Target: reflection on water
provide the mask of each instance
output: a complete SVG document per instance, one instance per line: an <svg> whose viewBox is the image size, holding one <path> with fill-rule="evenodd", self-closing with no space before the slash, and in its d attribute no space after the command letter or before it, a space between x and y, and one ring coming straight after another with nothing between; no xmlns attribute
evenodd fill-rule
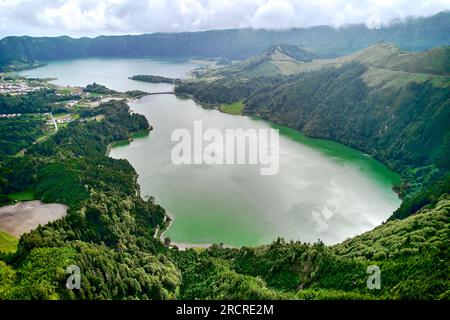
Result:
<svg viewBox="0 0 450 320"><path fill-rule="evenodd" d="M170 140L171 133L178 128L192 129L195 120L203 120L204 129L216 128L222 131L232 128L270 128L268 123L244 117L227 115L215 110L205 110L191 100L181 100L173 96L146 96L131 106L135 111L146 115L155 128L148 137L136 140L127 146L112 149L111 157L128 159L140 175L139 180L143 193L155 196L158 202L175 215L175 221L166 234L173 241L186 243L224 243L234 245L253 245L271 242L280 236L285 238L311 242L320 239L327 243L335 243L374 227L387 218L401 203L391 188L398 177L381 164L359 152L332 142L305 138L299 132L281 130L280 143L280 167L277 175L271 176L260 176L259 167L254 165L173 165L170 158L171 150L176 143Z"/></svg>
<svg viewBox="0 0 450 320"><path fill-rule="evenodd" d="M154 195L157 202L174 215L175 219L166 234L176 243L224 243L236 246L268 243L279 237L311 242L320 239L327 243L335 243L370 229L382 222L399 206L400 201L392 190L392 185L398 181L398 176L370 157L359 152L333 142L306 138L297 131L241 116L233 116L202 108L190 99L179 99L172 95L145 96L130 106L134 111L145 115L154 128L150 135L136 139L130 144L117 146L111 150L110 157L128 159L137 171L143 195ZM263 176L259 174L259 167L250 165L173 165L170 158L172 147L177 143L170 140L171 133L178 128L192 128L195 120L203 121L204 128L230 129L234 128L255 129L274 127L280 129L280 168L275 176ZM85 85L94 81L120 91L137 89L147 91L166 91L172 86L163 84L150 84L128 80L129 76L136 74L151 74L169 77L182 77L196 65L190 63L136 59L87 59L51 63L45 67L23 72L32 77L57 77L56 84Z"/></svg>

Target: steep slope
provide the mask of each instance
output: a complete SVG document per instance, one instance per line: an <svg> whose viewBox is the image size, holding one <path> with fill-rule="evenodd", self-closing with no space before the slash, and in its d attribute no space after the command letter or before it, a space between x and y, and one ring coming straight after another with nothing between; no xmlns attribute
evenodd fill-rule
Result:
<svg viewBox="0 0 450 320"><path fill-rule="evenodd" d="M349 55L330 59L326 59L319 54L292 45L280 45L272 47L262 53L240 62L214 70L204 75L206 77L232 77L249 78L299 74L303 72L315 71L330 67L340 67L347 63L358 62L370 68L371 73L375 73L377 80L384 70L384 76L392 73L385 71L400 72L395 76L405 78L411 73L416 74L414 78L430 75L450 76L450 47L446 46L432 49L421 52L407 52L390 43L380 42Z"/></svg>
<svg viewBox="0 0 450 320"><path fill-rule="evenodd" d="M345 57L335 59L333 62L336 65L356 61L361 63L370 67L395 71L400 71L414 73L420 73L436 75L441 75L450 76L450 47L446 46L415 53L404 51L390 43L379 43Z"/></svg>
<svg viewBox="0 0 450 320"><path fill-rule="evenodd" d="M450 159L441 158L446 151L446 142L450 137L450 77L439 74L446 74L450 64L450 46L419 53L407 53L391 45L381 43L350 55L330 60L321 60L322 67L314 72L303 73L283 80L275 87L268 90L261 90L251 95L245 102L246 107L244 111L249 114L257 114L265 118L299 129L312 136L336 140L365 151L383 160L398 170L408 165L425 166L434 163L450 163ZM314 67L318 64L314 61L301 66L307 68L309 64ZM435 67L445 64L446 68ZM420 72L412 72L414 68Z"/></svg>
<svg viewBox="0 0 450 320"><path fill-rule="evenodd" d="M402 221L391 221L379 226L372 230L363 234L347 240L333 247L333 248L338 255L348 258L363 258L369 260L385 260L405 255L412 255L436 249L446 249L441 246L450 243L450 195L444 195L433 208L425 209L420 210L415 214Z"/></svg>
<svg viewBox="0 0 450 320"><path fill-rule="evenodd" d="M184 281L181 287L181 297L186 299L201 298L218 299L222 298L271 299L277 298L294 299L448 299L450 291L450 282L448 276L450 270L448 245L450 226L450 199L446 194L435 207L421 212L402 221L392 221L380 226L373 230L332 247L327 247L320 243L310 244L295 242L286 242L281 239L269 245L252 248L228 249L215 249L199 252L170 252L182 273ZM380 268L381 286L379 290L368 290L367 285L367 268L374 265Z"/></svg>
<svg viewBox="0 0 450 320"><path fill-rule="evenodd" d="M256 56L222 72L223 79L211 81L198 80L179 85L175 90L179 93L187 93L206 103L230 103L245 99L244 114L255 115L302 131L311 136L335 140L367 152L384 161L397 170L402 170L409 166L425 166L437 163L445 167L449 164L447 144L450 139L450 78L448 71L450 67L450 46L417 53L406 52L390 44L380 43L347 56L330 59L320 59L303 62L293 59L276 47ZM260 65L271 64L275 57L282 57L296 66L296 73L284 78L280 72L264 73ZM266 77L255 77L257 69Z"/></svg>
<svg viewBox="0 0 450 320"><path fill-rule="evenodd" d="M280 45L274 46L265 51L250 58L205 74L204 77L245 77L249 78L267 76L288 75L297 73L301 65L321 56L297 46L282 44Z"/></svg>
<svg viewBox="0 0 450 320"><path fill-rule="evenodd" d="M444 88L449 86L450 66L450 46L435 48L421 52L407 52L389 43L380 42L349 55L330 59L319 59L320 55L296 46L279 45L272 47L265 51L241 62L215 69L201 75L197 82L216 80L222 78L225 83L233 80L244 82L248 79L261 83L263 77L273 77L272 83L286 75L292 76L307 72L323 70L333 68L339 68L350 63L357 63L367 67L363 77L365 84L373 88L381 88L385 87L398 88L411 83L421 83L429 81L435 86ZM297 54L292 53L293 49L297 50ZM216 102L234 102L232 101L218 101ZM208 96L207 92L203 95Z"/></svg>
<svg viewBox="0 0 450 320"><path fill-rule="evenodd" d="M284 80L273 88L256 92L248 97L245 103L244 114L256 114L266 119L298 129L311 136L335 140L367 152L384 161L397 170L403 169L409 165L424 166L437 162L450 163L450 159L440 159L445 149L445 141L450 138L450 93L447 86L434 86L432 81L413 81L390 72L388 76L395 76L390 81L378 84L377 79L370 79L374 76L370 67L356 63L350 63L338 68L327 68L311 73L306 73Z"/></svg>

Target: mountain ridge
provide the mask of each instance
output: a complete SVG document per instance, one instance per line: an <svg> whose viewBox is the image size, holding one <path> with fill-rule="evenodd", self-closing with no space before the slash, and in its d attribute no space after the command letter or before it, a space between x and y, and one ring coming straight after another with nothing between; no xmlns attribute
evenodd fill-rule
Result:
<svg viewBox="0 0 450 320"><path fill-rule="evenodd" d="M348 63L360 63L368 67L365 77L367 83L372 86L385 85L390 83L393 78L400 79L404 82L421 82L429 80L434 80L435 84L443 86L449 84L450 68L450 46L446 46L434 48L420 52L411 52L403 50L391 43L380 42L345 56L330 58L321 58L321 56L310 51L306 51L302 48L290 45L289 48L299 50L305 54L303 62L291 56L284 59L289 53L281 49L282 45L272 47L265 51L246 60L222 67L205 73L203 77L234 77L251 78L264 76L293 75L311 71L317 71L324 68L341 67Z"/></svg>
<svg viewBox="0 0 450 320"><path fill-rule="evenodd" d="M323 57L322 55L317 54L310 50L307 50L299 46L284 44L279 44L269 48L266 50L245 60L225 66L221 68L206 72L203 76L209 77L226 76L242 76L253 77L264 76L285 75L289 75L296 72L295 71L300 63L301 64L312 61L313 59Z"/></svg>
<svg viewBox="0 0 450 320"><path fill-rule="evenodd" d="M7 37L0 40L0 71L15 70L29 67L32 63L56 60L95 57L159 57L164 56L168 58L214 58L219 57L242 60L250 57L274 45L283 43L310 48L319 54L338 55L343 55L351 53L382 40L394 43L403 49L418 51L444 45L450 45L450 40L446 35L450 34L450 11L444 11L433 16L411 19L393 24L381 29L370 29L363 25L353 25L342 27L338 29L326 26L278 31L274 30L232 29L186 33L175 33L169 34L161 33L137 35L86 37L75 39L67 36L55 37Z"/></svg>

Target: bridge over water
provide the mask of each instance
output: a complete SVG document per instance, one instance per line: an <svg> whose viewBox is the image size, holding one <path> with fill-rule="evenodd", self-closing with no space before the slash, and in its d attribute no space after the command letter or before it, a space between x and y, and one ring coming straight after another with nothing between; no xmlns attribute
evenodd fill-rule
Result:
<svg viewBox="0 0 450 320"><path fill-rule="evenodd" d="M173 91L168 91L166 92L150 92L145 94L148 95L152 95L167 94L175 94L175 92Z"/></svg>

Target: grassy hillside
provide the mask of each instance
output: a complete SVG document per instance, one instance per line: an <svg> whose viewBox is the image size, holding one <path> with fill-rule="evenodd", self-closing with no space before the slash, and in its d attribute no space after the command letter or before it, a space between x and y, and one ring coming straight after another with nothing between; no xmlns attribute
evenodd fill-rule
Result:
<svg viewBox="0 0 450 320"><path fill-rule="evenodd" d="M215 104L225 103L229 104L244 99L245 108L244 113L256 115L302 131L311 136L332 139L362 150L384 161L397 170L401 170L406 166L425 166L435 163L444 165L447 163L445 142L449 133L448 112L450 77L439 75L445 71L435 66L446 64L450 47L439 48L425 53L407 53L389 44L378 44L351 55L333 59L316 60L300 64L299 73L285 78L277 74L273 77L252 77L255 69L242 69L242 73L212 81L198 81L181 84L176 89L176 93L187 93L202 101ZM423 63L432 73L416 73L408 71L416 62L428 57L430 64Z"/></svg>
<svg viewBox="0 0 450 320"><path fill-rule="evenodd" d="M331 139L364 151L382 160L400 172L407 166L425 166L435 163L440 163L444 166L450 159L442 158L446 152L445 141L450 138L449 105L450 94L448 88L435 87L432 82L426 81L419 83L405 83L401 86L385 85L381 88L373 87L366 83L365 78L369 69L364 65L353 63L337 68L326 68L313 73L305 73L285 80L273 87L259 90L248 97L244 102L246 106L244 112L248 114L256 114L271 121L298 129L310 136Z"/></svg>
<svg viewBox="0 0 450 320"><path fill-rule="evenodd" d="M355 61L370 67L395 71L399 71L413 73L417 73L448 76L450 75L450 68L449 64L450 58L450 46L439 47L420 52L407 52L390 43L384 43L382 42L344 57L333 59L325 60L325 65L330 66L340 66L347 63Z"/></svg>
<svg viewBox="0 0 450 320"><path fill-rule="evenodd" d="M369 68L366 78L369 85L375 85L387 81L397 80L400 85L404 82L422 82L428 80L435 81L436 84L449 85L450 67L450 46L435 48L421 52L407 52L390 43L381 42L349 55L330 59L326 59L317 54L305 50L299 47L282 45L273 47L244 61L212 71L204 76L213 78L222 77L232 77L249 78L299 74L304 72L317 71L327 68L334 67L339 68L346 64L356 62L364 65ZM299 54L292 53L295 49Z"/></svg>
<svg viewBox="0 0 450 320"><path fill-rule="evenodd" d="M274 46L263 52L245 60L210 72L205 74L205 77L217 78L218 77L243 77L248 78L268 76L287 75L298 73L302 69L301 65L321 56L297 46L283 44L281 45Z"/></svg>
<svg viewBox="0 0 450 320"><path fill-rule="evenodd" d="M0 231L0 253L8 253L15 252L17 248L18 242L18 240L14 237L6 233L7 232Z"/></svg>
<svg viewBox="0 0 450 320"><path fill-rule="evenodd" d="M230 104L224 104L220 106L220 109L222 112L234 115L241 115L244 108L245 107L242 101L240 101Z"/></svg>
<svg viewBox="0 0 450 320"><path fill-rule="evenodd" d="M17 201L28 201L33 200L35 199L34 192L35 191L29 190L28 191L24 191L13 193L6 195L9 199Z"/></svg>

